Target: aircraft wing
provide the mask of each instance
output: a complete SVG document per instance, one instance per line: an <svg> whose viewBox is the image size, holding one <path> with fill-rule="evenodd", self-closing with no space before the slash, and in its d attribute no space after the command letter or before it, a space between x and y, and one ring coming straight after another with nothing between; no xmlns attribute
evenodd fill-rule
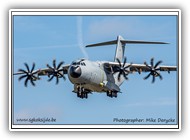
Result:
<svg viewBox="0 0 190 140"><path fill-rule="evenodd" d="M39 69L32 71L33 74L37 74L38 76L42 76L49 75L50 74L51 76L52 70L51 68L42 68L44 69ZM67 71L70 65L69 64L67 65L61 66L63 67L58 70L64 73L62 74L67 74ZM19 69L18 72L17 72L12 75L19 75L24 73L25 71L21 69Z"/></svg>
<svg viewBox="0 0 190 140"><path fill-rule="evenodd" d="M121 78L123 77L124 78L127 80L128 80L128 74L135 73L133 72L138 72L140 74L142 72L147 72L148 74L145 78L144 76L144 80L148 79L151 75L152 77L152 83L156 82L155 81L155 78L158 77L159 77L161 81L163 78L159 71L168 71L166 72L170 73L170 71L177 71L177 67L175 66L169 66L159 65L163 62L162 61L158 61L154 66L154 59L152 58L149 66L145 61L144 64L136 64L126 63L126 57L124 60L124 63L121 63L118 59L118 62L112 62L104 63L104 69L111 70L110 73L111 71L114 75L118 75L116 77L118 82L122 82Z"/></svg>
<svg viewBox="0 0 190 140"><path fill-rule="evenodd" d="M142 72L146 72L149 71L149 68L144 64L132 64L130 68L129 68L131 72L140 72L138 73ZM160 71L165 71L169 72L172 71L176 71L177 69L177 67L175 66L164 66L160 65L157 69Z"/></svg>
<svg viewBox="0 0 190 140"><path fill-rule="evenodd" d="M41 69L37 70L37 75L40 76L49 75L50 74L51 76L52 70L51 68L43 68L45 69ZM64 74L67 74L67 71L70 65L69 64L67 65L63 65L62 68L61 68L58 70Z"/></svg>
<svg viewBox="0 0 190 140"><path fill-rule="evenodd" d="M40 76L47 76L49 77L48 81L51 81L55 76L56 80L56 84L58 84L59 80L59 78L63 78L65 81L66 77L63 75L68 73L68 69L70 65L61 65L65 62L60 62L56 67L56 62L54 59L53 64L53 66L51 66L47 64L47 68L40 69L34 70L35 68L35 64L34 62L31 69L30 69L28 64L26 63L24 63L24 64L26 68L27 69L19 69L18 72L17 72L12 75L21 75L18 79L19 81L23 79L25 79L24 85L27 87L27 84L29 80L34 87L35 85L34 81L41 79L40 78Z"/></svg>
<svg viewBox="0 0 190 140"><path fill-rule="evenodd" d="M142 72L146 72L150 71L150 69L151 65L148 65L150 67L147 67L148 66L144 64L133 64L127 63L123 66L126 67L128 65L130 65L129 70L130 73L137 72L141 73ZM157 67L157 70L162 71L166 71L168 72L173 71L177 71L177 67L175 66L169 66L161 65ZM115 67L119 67L119 63L117 62L108 62L104 64L113 68L113 72L115 72L115 68L114 70ZM123 63L120 64L123 65Z"/></svg>

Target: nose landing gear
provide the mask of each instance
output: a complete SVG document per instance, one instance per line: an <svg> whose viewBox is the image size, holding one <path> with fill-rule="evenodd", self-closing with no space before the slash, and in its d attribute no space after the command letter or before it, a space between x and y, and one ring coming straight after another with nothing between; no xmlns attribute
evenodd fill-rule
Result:
<svg viewBox="0 0 190 140"><path fill-rule="evenodd" d="M88 93L90 92L85 91L84 87L78 86L77 89L77 97L82 98L82 99L85 98L87 99L88 97Z"/></svg>

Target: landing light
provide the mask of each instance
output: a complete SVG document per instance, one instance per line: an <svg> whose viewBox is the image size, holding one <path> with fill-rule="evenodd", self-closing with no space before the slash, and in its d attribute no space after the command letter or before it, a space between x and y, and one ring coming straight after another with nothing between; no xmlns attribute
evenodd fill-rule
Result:
<svg viewBox="0 0 190 140"><path fill-rule="evenodd" d="M104 83L100 83L100 86L103 87L104 85Z"/></svg>

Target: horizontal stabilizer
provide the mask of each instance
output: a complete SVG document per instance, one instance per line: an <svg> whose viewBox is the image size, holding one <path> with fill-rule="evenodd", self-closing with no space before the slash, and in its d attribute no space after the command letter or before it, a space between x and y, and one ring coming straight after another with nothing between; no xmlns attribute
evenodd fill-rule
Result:
<svg viewBox="0 0 190 140"><path fill-rule="evenodd" d="M123 39L119 41L123 44L170 44L165 42L160 42L146 41L142 41L138 40L140 41L136 40L123 40ZM114 40L112 41L104 42L93 44L88 45L85 47L92 47L101 46L110 45L117 44L118 40Z"/></svg>
<svg viewBox="0 0 190 140"><path fill-rule="evenodd" d="M145 41L141 41L127 40L121 40L122 43L127 44L168 44L170 43L162 42L157 42Z"/></svg>
<svg viewBox="0 0 190 140"><path fill-rule="evenodd" d="M104 42L95 44L88 45L85 47L92 47L99 46L110 45L117 44L117 40L113 40L113 41Z"/></svg>

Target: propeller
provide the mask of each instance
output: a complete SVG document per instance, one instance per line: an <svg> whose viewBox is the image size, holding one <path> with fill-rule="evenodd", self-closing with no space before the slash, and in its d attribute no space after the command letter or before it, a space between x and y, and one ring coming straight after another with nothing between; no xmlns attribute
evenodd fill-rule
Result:
<svg viewBox="0 0 190 140"><path fill-rule="evenodd" d="M24 63L24 64L26 68L26 70L22 69L19 69L18 72L21 72L19 73L24 75L20 76L18 80L20 81L21 80L25 78L26 78L24 84L26 88L29 80L34 87L35 85L34 81L35 81L39 78L33 74L35 74L39 71L35 71L34 73L35 64L34 62L30 71L30 69L27 63Z"/></svg>
<svg viewBox="0 0 190 140"><path fill-rule="evenodd" d="M59 78L63 78L65 80L66 79L64 75L62 75L64 74L60 72L64 70L60 67L65 63L62 61L56 66L56 60L53 60L53 67L48 64L47 63L47 67L52 71L48 74L48 78L49 77L51 78L48 79L49 83L55 76L56 78L56 84L60 83L59 82ZM50 76L51 74L52 76L50 77Z"/></svg>
<svg viewBox="0 0 190 140"><path fill-rule="evenodd" d="M127 61L127 59L125 56L124 61L122 66L121 62L118 58L116 59L119 64L119 66L116 66L115 69L114 73L115 73L119 72L118 77L118 81L120 81L120 78L122 74L127 81L128 79L127 75L131 72L127 70L130 66L131 67L132 64L130 64L126 66L125 65Z"/></svg>
<svg viewBox="0 0 190 140"><path fill-rule="evenodd" d="M151 75L152 77L152 83L156 82L155 81L155 78L158 77L159 77L161 81L163 79L160 73L156 71L159 71L160 69L158 66L163 62L161 60L159 61L154 65L154 58L151 58L150 63L150 65L148 65L145 61L144 63L148 69L147 71L150 73L145 77L144 76L144 80L148 79Z"/></svg>

